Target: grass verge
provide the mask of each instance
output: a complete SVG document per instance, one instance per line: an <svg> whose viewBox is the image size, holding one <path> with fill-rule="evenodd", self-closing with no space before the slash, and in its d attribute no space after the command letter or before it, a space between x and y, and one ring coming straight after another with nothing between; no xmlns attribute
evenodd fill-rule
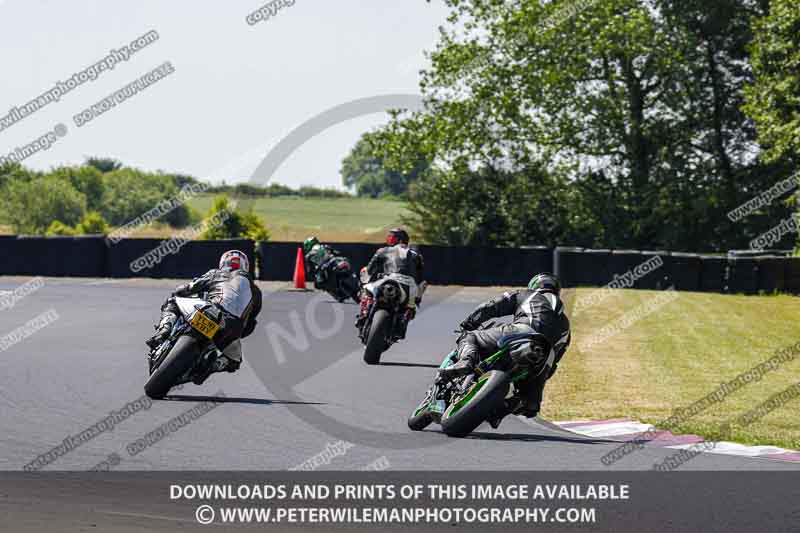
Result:
<svg viewBox="0 0 800 533"><path fill-rule="evenodd" d="M541 414L550 420L629 418L655 424L668 419L676 408L683 408L704 397L725 382L769 359L779 350L800 341L795 319L800 313L800 299L792 296L746 296L677 292L674 298L646 313L647 305L659 295L652 291L615 290L600 304L572 313L573 343L547 388ZM798 382L798 361L794 359L767 373L759 381L750 383L671 430L675 433L694 433L710 440L721 439L751 444L774 445L800 450L800 431L796 414L800 398L778 408L746 427L735 426L729 435L721 435L719 428ZM597 289L576 289L564 292L568 308ZM610 335L600 333L611 324L621 325ZM586 344L592 337L600 342ZM621 327L626 317L630 325Z"/></svg>

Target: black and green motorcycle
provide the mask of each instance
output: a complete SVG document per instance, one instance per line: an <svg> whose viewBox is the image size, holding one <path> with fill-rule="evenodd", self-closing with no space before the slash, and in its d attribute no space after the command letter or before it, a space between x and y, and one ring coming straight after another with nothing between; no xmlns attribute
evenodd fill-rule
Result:
<svg viewBox="0 0 800 533"><path fill-rule="evenodd" d="M542 356L550 351L546 338L540 334L513 335L502 338L498 344L498 351L482 361L471 374L444 383L437 377L424 399L413 412L408 420L409 429L420 432L432 423L440 424L444 433L452 437L464 437L468 435L484 422L501 419L504 413L513 412L521 402L517 385L530 376L539 375L548 363L547 358ZM444 359L439 369L447 368L457 362L457 350L453 350ZM469 332L460 330L457 344ZM480 329L487 329L495 325L491 322Z"/></svg>

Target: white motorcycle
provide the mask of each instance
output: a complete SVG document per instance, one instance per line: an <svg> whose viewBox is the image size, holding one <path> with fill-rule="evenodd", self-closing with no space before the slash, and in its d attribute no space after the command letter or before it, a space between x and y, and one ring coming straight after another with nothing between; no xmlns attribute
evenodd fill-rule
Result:
<svg viewBox="0 0 800 533"><path fill-rule="evenodd" d="M409 309L408 302L421 298L427 286L425 281L418 286L412 277L400 274L391 274L368 284L367 270L362 269L363 298L367 299L367 309L366 316L359 329L359 337L365 346L364 361L371 365L378 364L381 356L392 344L405 337L405 333L408 322L407 314Z"/></svg>
<svg viewBox="0 0 800 533"><path fill-rule="evenodd" d="M144 386L145 393L151 398L158 399L164 398L171 388L184 383L191 382L198 376L208 376L209 370L217 372L222 351L218 349L213 340L218 331L224 326L224 316L221 309L200 298L192 297L176 297L175 301L180 313L168 337L157 347L149 353L150 376ZM226 347L225 352L241 349L238 339Z"/></svg>

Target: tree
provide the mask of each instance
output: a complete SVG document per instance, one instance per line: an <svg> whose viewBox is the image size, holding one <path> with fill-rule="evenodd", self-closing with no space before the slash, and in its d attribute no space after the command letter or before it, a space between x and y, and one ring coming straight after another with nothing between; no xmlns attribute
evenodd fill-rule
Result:
<svg viewBox="0 0 800 533"><path fill-rule="evenodd" d="M77 233L83 235L106 235L109 231L109 227L107 223L100 213L96 211L91 211L86 213L80 223L76 227Z"/></svg>
<svg viewBox="0 0 800 533"><path fill-rule="evenodd" d="M746 48L750 39L749 20L763 8L756 0L675 1L665 0L597 0L576 6L570 0L501 2L474 0L445 0L453 11L420 84L426 99L424 111L398 116L376 135L388 168L407 169L407 162L419 156L452 174L453 169L500 169L515 175L534 164L555 176L565 176L572 191L564 192L581 211L575 226L566 232L553 225L553 234L571 234L580 239L626 247L666 247L676 249L718 249L746 244L745 234L761 223L748 220L735 228L724 214L785 174L786 167L765 168L756 159L755 131L740 110L749 73ZM599 232L587 237L586 229Z"/></svg>
<svg viewBox="0 0 800 533"><path fill-rule="evenodd" d="M53 169L48 175L69 181L72 186L86 197L88 210L98 210L102 206L104 186L102 174L95 166L85 165L84 166L60 167Z"/></svg>
<svg viewBox="0 0 800 533"><path fill-rule="evenodd" d="M46 236L75 236L79 234L79 233L76 229L61 222L57 220L54 220L47 229L45 233Z"/></svg>
<svg viewBox="0 0 800 533"><path fill-rule="evenodd" d="M123 166L121 162L113 158L101 157L86 157L86 165L93 167L102 173L109 173L121 169Z"/></svg>
<svg viewBox="0 0 800 533"><path fill-rule="evenodd" d="M210 209L203 219L209 224L201 239L208 240L231 239L243 238L258 241L268 241L270 236L269 232L260 217L251 211L243 212L236 209L234 205L225 194L215 198Z"/></svg>
<svg viewBox="0 0 800 533"><path fill-rule="evenodd" d="M132 221L141 215L157 207L161 202L175 198L179 191L171 177L159 174L148 173L129 168L123 168L103 174L103 193L101 205L99 210L105 219L115 226L120 226ZM162 220L177 227L185 226L193 218L186 205L177 205L169 210Z"/></svg>
<svg viewBox="0 0 800 533"><path fill-rule="evenodd" d="M372 134L366 133L359 140L348 155L344 158L340 171L344 185L350 188L355 188L359 196L379 197L388 195L395 196L405 195L410 184L429 168L427 161L420 159L414 162L409 170L405 172L389 169L384 166L383 158L376 150L374 143L375 139Z"/></svg>
<svg viewBox="0 0 800 533"><path fill-rule="evenodd" d="M86 199L84 195L76 190L68 181L55 177L38 177L30 181L11 181L3 188L4 210L8 215L9 223L17 234L44 234L53 221L57 220L69 226L73 226L79 222L86 210Z"/></svg>
<svg viewBox="0 0 800 533"><path fill-rule="evenodd" d="M766 155L771 160L787 157L796 161L800 158L800 37L800 12L796 0L771 0L769 13L755 23L755 38L751 45L752 63L756 80L748 87L746 110L756 123L759 130L759 139L768 150Z"/></svg>

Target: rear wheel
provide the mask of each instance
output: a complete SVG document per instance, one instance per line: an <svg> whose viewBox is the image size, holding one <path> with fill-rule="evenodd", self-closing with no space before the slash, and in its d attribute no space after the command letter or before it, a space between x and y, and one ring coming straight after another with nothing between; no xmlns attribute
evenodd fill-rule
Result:
<svg viewBox="0 0 800 533"><path fill-rule="evenodd" d="M387 348L386 340L391 322L389 312L383 309L378 309L374 314L367 340L363 358L366 363L372 365L378 364L382 353Z"/></svg>
<svg viewBox="0 0 800 533"><path fill-rule="evenodd" d="M144 391L148 397L155 399L163 399L169 391L182 376L194 366L201 349L199 341L191 336L186 335L179 338L168 355L155 371L151 374L144 387Z"/></svg>
<svg viewBox="0 0 800 533"><path fill-rule="evenodd" d="M473 431L490 417L496 410L502 406L509 389L510 377L508 373L501 371L493 370L480 377L470 388L466 394L447 408L442 416L441 425L444 433L452 437L465 437Z"/></svg>

